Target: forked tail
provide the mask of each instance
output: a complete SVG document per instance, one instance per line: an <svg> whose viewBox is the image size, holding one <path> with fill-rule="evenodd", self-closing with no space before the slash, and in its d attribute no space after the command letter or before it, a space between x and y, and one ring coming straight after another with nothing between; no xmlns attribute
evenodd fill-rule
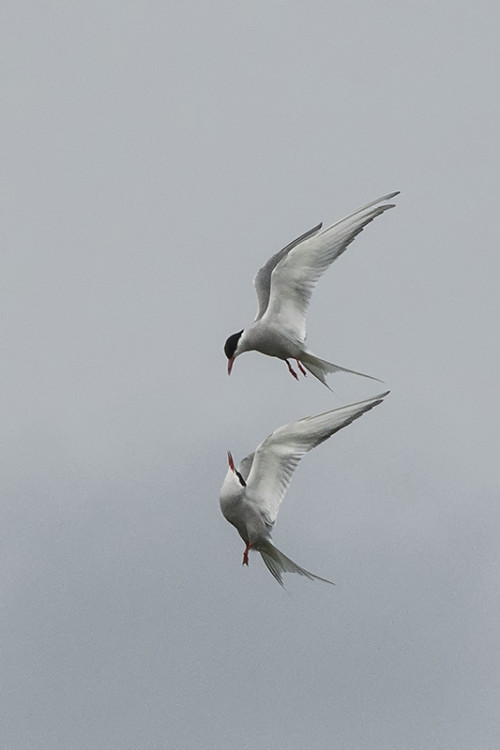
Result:
<svg viewBox="0 0 500 750"><path fill-rule="evenodd" d="M381 382L378 378L356 371L339 366L323 360L308 352L304 352L300 357L300 360L306 369L310 372L327 387L331 390L326 381L326 375L336 372L344 372L367 378Z"/></svg>
<svg viewBox="0 0 500 750"><path fill-rule="evenodd" d="M294 573L302 575L312 580L316 579L330 584L335 585L333 582L313 574L300 567L288 558L269 541L259 543L258 549L266 566L271 573L281 586L284 586L282 578L282 573Z"/></svg>

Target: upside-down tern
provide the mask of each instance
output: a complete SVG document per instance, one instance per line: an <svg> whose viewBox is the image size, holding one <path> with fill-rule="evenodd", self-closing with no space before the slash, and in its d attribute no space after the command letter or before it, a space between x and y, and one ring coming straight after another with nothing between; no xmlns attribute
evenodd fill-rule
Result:
<svg viewBox="0 0 500 750"><path fill-rule="evenodd" d="M220 507L224 516L237 530L246 545L243 557L243 564L248 566L248 557L250 549L258 550L265 564L277 581L283 586L282 574L290 572L326 582L332 582L311 573L289 559L271 543L271 533L278 514L280 504L283 499L292 475L300 460L306 453L380 403L389 391L373 398L329 411L315 416L311 416L278 428L259 445L256 450L241 461L237 470L232 455L228 452L229 468L220 491Z"/></svg>

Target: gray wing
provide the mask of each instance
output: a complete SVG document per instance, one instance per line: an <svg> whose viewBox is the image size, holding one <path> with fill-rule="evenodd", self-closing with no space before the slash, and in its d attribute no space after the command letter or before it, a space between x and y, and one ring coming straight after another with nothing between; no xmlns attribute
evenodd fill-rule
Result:
<svg viewBox="0 0 500 750"><path fill-rule="evenodd" d="M342 254L349 245L365 226L387 210L393 208L394 204L375 205L399 194L391 193L370 203L331 226L307 238L290 250L273 269L272 274L265 317L275 324L287 329L288 333L303 342L306 334L306 314L311 295L315 285L319 278L337 257Z"/></svg>
<svg viewBox="0 0 500 750"><path fill-rule="evenodd" d="M315 227L294 240L279 252L272 256L258 272L255 277L253 282L255 287L258 300L258 308L255 321L259 320L264 314L268 305L270 294L271 276L272 272L281 259L287 255L293 248L303 241L315 235L322 227L322 222Z"/></svg>
<svg viewBox="0 0 500 750"><path fill-rule="evenodd" d="M239 472L243 478L245 482L246 482L250 473L255 455L255 451L250 454L241 460L239 467Z"/></svg>
<svg viewBox="0 0 500 750"><path fill-rule="evenodd" d="M355 403L320 414L305 418L277 429L260 444L252 457L251 471L247 479L247 495L259 508L267 523L271 525L276 521L280 504L285 494L294 471L302 457L309 451L330 437L336 432L345 427L382 402L388 391L370 399Z"/></svg>

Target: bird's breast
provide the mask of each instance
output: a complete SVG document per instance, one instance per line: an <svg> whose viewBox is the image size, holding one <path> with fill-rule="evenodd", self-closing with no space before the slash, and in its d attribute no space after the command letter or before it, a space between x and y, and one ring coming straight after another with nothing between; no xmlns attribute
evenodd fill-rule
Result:
<svg viewBox="0 0 500 750"><path fill-rule="evenodd" d="M246 331L245 344L248 348L258 351L266 355L283 359L293 358L299 355L302 348L299 342L286 335L286 332L274 325L270 325L263 320L257 322Z"/></svg>

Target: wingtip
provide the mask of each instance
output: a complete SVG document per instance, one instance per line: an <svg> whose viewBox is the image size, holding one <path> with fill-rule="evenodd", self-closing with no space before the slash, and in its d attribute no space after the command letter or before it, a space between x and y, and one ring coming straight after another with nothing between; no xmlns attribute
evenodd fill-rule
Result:
<svg viewBox="0 0 500 750"><path fill-rule="evenodd" d="M375 396L368 400L372 402L373 402L374 407L375 406L383 402L384 399L389 395L390 391L389 390L385 392Z"/></svg>
<svg viewBox="0 0 500 750"><path fill-rule="evenodd" d="M380 198L377 202L387 201L392 199L399 195L401 191L398 190L388 194Z"/></svg>

